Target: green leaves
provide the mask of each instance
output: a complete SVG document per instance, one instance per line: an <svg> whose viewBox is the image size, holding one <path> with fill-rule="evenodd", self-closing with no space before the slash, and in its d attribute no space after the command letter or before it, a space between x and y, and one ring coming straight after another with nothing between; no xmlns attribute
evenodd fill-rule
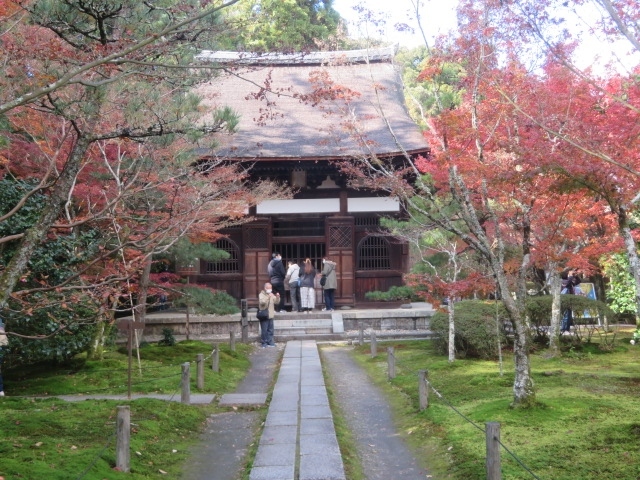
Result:
<svg viewBox="0 0 640 480"><path fill-rule="evenodd" d="M174 306L191 308L195 314L210 314L225 315L237 313L239 312L235 299L225 292L210 289L205 287L191 286L181 289L182 295L172 302Z"/></svg>
<svg viewBox="0 0 640 480"><path fill-rule="evenodd" d="M315 0L262 0L258 2L251 0L242 0L238 5L230 9L229 18L233 18L240 26L239 30L231 33L228 39L221 40L222 48L233 50L242 50L259 52L280 51L284 52L313 50L317 49L317 43L327 39L336 33L340 18L338 13L333 9L332 0L319 1Z"/></svg>
<svg viewBox="0 0 640 480"><path fill-rule="evenodd" d="M626 314L636 314L635 292L635 285L629 269L629 261L626 255L620 253L611 255L603 261L604 273L609 279L609 288L607 292L607 299L612 310L617 313Z"/></svg>

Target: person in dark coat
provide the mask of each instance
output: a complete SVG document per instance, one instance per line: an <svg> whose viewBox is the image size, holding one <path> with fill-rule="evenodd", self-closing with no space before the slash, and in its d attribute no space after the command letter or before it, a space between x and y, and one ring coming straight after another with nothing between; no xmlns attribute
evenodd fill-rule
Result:
<svg viewBox="0 0 640 480"><path fill-rule="evenodd" d="M561 294L567 294L572 295L576 294L576 290L581 281L575 269L571 269L561 274ZM570 329L573 324L573 313L571 307L566 307L563 311L563 315L561 325L561 335L565 332L570 332Z"/></svg>
<svg viewBox="0 0 640 480"><path fill-rule="evenodd" d="M336 263L326 258L323 261L322 276L326 279L323 287L324 291L325 307L322 311L333 311L335 308L335 291L337 287Z"/></svg>
<svg viewBox="0 0 640 480"><path fill-rule="evenodd" d="M300 292L301 298L301 304L302 310L306 313L312 312L315 307L315 282L317 273L310 258L306 258L304 265L300 272L301 284Z"/></svg>
<svg viewBox="0 0 640 480"><path fill-rule="evenodd" d="M279 294L280 299L275 309L276 312L284 312L285 300L285 287L284 280L286 276L286 270L283 264L281 255L276 252L272 254L272 259L268 266L268 272L274 293Z"/></svg>

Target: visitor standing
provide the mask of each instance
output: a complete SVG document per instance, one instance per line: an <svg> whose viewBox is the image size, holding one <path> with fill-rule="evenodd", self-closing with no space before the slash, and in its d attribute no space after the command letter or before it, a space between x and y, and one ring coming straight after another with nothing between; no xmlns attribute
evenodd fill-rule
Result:
<svg viewBox="0 0 640 480"><path fill-rule="evenodd" d="M300 268L295 261L288 261L288 267L286 275L290 291L291 300L292 306L292 312L300 312L302 311L299 299L300 297Z"/></svg>
<svg viewBox="0 0 640 480"><path fill-rule="evenodd" d="M571 269L561 274L561 294L567 294L572 295L576 294L576 289L579 289L578 285L581 283L577 270ZM571 307L569 306L563 309L563 313L561 325L561 335L565 332L570 332L570 329L573 324L573 313Z"/></svg>
<svg viewBox="0 0 640 480"><path fill-rule="evenodd" d="M275 308L275 312L284 312L285 296L285 289L284 280L286 275L286 271L282 261L282 256L277 252L272 253L272 259L268 266L268 272L274 293L279 294L279 302Z"/></svg>
<svg viewBox="0 0 640 480"><path fill-rule="evenodd" d="M259 294L259 299L258 310L268 310L268 319L260 319L261 339L261 346L262 348L275 346L274 337L274 328L275 306L280 301L279 294L274 294L273 291L272 284L266 282L264 288Z"/></svg>
<svg viewBox="0 0 640 480"><path fill-rule="evenodd" d="M310 258L306 258L304 264L300 274L301 281L300 286L301 308L307 314L315 308L315 281L317 272L312 263Z"/></svg>
<svg viewBox="0 0 640 480"><path fill-rule="evenodd" d="M321 283L324 290L325 307L322 311L333 311L335 308L335 291L337 288L336 263L328 259L324 258L323 263Z"/></svg>
<svg viewBox="0 0 640 480"><path fill-rule="evenodd" d="M0 318L0 396L5 396L4 389L2 371L2 365L3 359L5 352L8 348L8 338L5 332L5 327L3 322Z"/></svg>

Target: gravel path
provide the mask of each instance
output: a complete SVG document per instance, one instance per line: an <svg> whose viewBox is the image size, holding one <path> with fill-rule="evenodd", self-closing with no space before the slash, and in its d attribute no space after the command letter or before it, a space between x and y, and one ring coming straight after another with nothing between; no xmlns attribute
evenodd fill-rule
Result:
<svg viewBox="0 0 640 480"><path fill-rule="evenodd" d="M201 437L201 442L193 448L191 458L186 462L183 474L180 478L184 480L231 480L242 478L244 464L252 443L259 437L261 412L244 409L239 409L213 415L208 419L205 431ZM284 344L275 349L265 349L257 348L251 356L251 366L245 377L237 387L236 393L267 393L276 372Z"/></svg>
<svg viewBox="0 0 640 480"><path fill-rule="evenodd" d="M320 350L322 363L328 369L328 383L331 387L336 401L357 443L357 449L367 480L414 480L431 478L426 469L420 467L415 457L397 431L392 419L391 409L381 391L374 386L364 371L349 354L349 347L322 346Z"/></svg>

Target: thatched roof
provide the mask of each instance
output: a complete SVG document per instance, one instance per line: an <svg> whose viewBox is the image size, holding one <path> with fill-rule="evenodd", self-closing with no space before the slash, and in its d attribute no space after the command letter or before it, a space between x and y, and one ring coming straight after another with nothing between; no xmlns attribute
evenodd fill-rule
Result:
<svg viewBox="0 0 640 480"><path fill-rule="evenodd" d="M367 62L367 51L335 52L320 52L304 55L265 55L255 56L230 52L204 52L199 57L201 61L216 62L224 69L222 75L199 87L196 92L204 98L204 105L214 107L230 107L241 116L236 134L221 137L221 149L200 154L246 159L327 159L376 154L386 156L406 151L410 153L427 151L426 143L418 127L410 118L403 103L402 85L397 67L392 62L393 49L371 51Z"/></svg>

